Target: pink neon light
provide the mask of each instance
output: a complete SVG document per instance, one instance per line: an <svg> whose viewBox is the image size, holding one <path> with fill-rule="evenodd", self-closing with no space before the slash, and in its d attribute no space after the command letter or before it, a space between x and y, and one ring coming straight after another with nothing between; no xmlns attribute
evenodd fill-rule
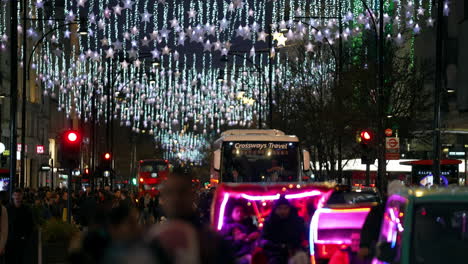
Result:
<svg viewBox="0 0 468 264"><path fill-rule="evenodd" d="M318 244L333 245L331 244L338 245L350 245L351 243L351 241L349 240L318 240L314 242L316 243L314 244Z"/></svg>
<svg viewBox="0 0 468 264"><path fill-rule="evenodd" d="M225 192L223 200L220 207L220 212L219 212L217 228L220 231L222 229L224 220L224 216L227 203L229 199L229 194Z"/></svg>
<svg viewBox="0 0 468 264"><path fill-rule="evenodd" d="M338 213L345 213L362 212L370 212L371 208L367 208L367 207L365 208L352 208L340 209L322 208L321 211L323 213L337 212Z"/></svg>
<svg viewBox="0 0 468 264"><path fill-rule="evenodd" d="M272 195L261 196L257 196L245 194L241 194L241 197L248 200L253 201L273 200L276 200L280 198L280 194Z"/></svg>
<svg viewBox="0 0 468 264"><path fill-rule="evenodd" d="M297 199L309 197L316 196L320 195L321 193L320 191L314 190L315 191L303 192L304 193L291 194L285 195L285 198L288 199Z"/></svg>

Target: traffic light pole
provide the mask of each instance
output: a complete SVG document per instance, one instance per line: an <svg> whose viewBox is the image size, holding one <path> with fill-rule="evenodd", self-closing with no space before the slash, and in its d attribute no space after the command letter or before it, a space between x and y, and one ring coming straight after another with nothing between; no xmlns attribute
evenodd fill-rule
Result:
<svg viewBox="0 0 468 264"><path fill-rule="evenodd" d="M368 162L366 165L366 180L365 184L367 187L370 186L370 165Z"/></svg>
<svg viewBox="0 0 468 264"><path fill-rule="evenodd" d="M67 179L67 189L68 193L67 206L67 222L70 223L71 223L71 209L72 211L71 204L71 200L72 194L71 196L72 183L71 181L73 170L70 168L68 172L69 174L68 178Z"/></svg>

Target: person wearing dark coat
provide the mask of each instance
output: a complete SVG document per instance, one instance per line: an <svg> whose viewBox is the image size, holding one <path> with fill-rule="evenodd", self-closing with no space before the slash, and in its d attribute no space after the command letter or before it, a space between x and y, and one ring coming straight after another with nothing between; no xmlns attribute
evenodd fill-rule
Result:
<svg viewBox="0 0 468 264"><path fill-rule="evenodd" d="M254 242L258 239L260 235L257 228L253 223L252 219L247 215L247 209L244 204L238 203L233 206L231 211L227 218L224 226L221 232L224 238L231 244L232 248L235 253L235 257L238 259L237 263L250 263L251 257L252 252L254 248Z"/></svg>
<svg viewBox="0 0 468 264"><path fill-rule="evenodd" d="M7 206L9 230L8 231L8 238L5 253L6 251L6 263L23 264L27 262L27 251L32 238L34 226L32 210L30 208L23 204L23 193L20 189L14 191L12 196L13 202Z"/></svg>
<svg viewBox="0 0 468 264"><path fill-rule="evenodd" d="M209 264L234 264L234 257L228 245L219 234L215 233L208 227L203 225L200 218L195 209L193 202L195 199L195 193L192 187L192 177L183 171L183 168L174 168L164 185L161 191L161 195L163 210L168 218L168 223L176 221L180 221L188 224L196 230L196 239L200 245L199 252L200 259L198 263Z"/></svg>
<svg viewBox="0 0 468 264"><path fill-rule="evenodd" d="M303 243L307 238L307 233L304 220L300 217L299 218L297 210L283 195L275 204L269 217L265 222L262 234L263 246L269 264L279 264L288 263L289 257L303 249Z"/></svg>

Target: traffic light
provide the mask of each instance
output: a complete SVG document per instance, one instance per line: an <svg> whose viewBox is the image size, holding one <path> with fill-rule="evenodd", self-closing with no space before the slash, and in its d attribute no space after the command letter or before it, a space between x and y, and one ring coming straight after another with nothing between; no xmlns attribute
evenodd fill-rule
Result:
<svg viewBox="0 0 468 264"><path fill-rule="evenodd" d="M100 168L103 170L111 170L112 168L112 154L109 152L104 152L101 157Z"/></svg>
<svg viewBox="0 0 468 264"><path fill-rule="evenodd" d="M369 130L362 130L360 134L360 142L364 144L368 144L372 142L374 138L373 135L373 133Z"/></svg>
<svg viewBox="0 0 468 264"><path fill-rule="evenodd" d="M83 172L83 179L89 179L90 173L89 168L85 168Z"/></svg>
<svg viewBox="0 0 468 264"><path fill-rule="evenodd" d="M79 167L80 158L81 150L82 136L80 132L75 130L67 130L60 135L58 156L61 166L65 168L74 169Z"/></svg>
<svg viewBox="0 0 468 264"><path fill-rule="evenodd" d="M374 164L375 162L376 157L374 147L372 143L373 143L374 139L374 135L372 131L367 129L365 130L360 131L359 136L359 140L361 151L361 163L364 164Z"/></svg>

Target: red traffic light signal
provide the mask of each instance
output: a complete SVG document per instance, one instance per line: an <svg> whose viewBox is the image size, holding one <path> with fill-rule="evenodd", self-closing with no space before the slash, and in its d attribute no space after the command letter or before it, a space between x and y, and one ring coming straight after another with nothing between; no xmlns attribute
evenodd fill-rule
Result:
<svg viewBox="0 0 468 264"><path fill-rule="evenodd" d="M69 143L79 143L80 141L80 134L76 131L69 131L65 132L65 140Z"/></svg>
<svg viewBox="0 0 468 264"><path fill-rule="evenodd" d="M105 161L106 160L110 160L111 158L111 154L109 153L105 153L104 156Z"/></svg>
<svg viewBox="0 0 468 264"><path fill-rule="evenodd" d="M81 151L82 136L80 132L76 130L68 130L63 132L60 136L58 156L59 161L61 166L65 168L74 169L79 167L79 163L80 159Z"/></svg>
<svg viewBox="0 0 468 264"><path fill-rule="evenodd" d="M361 142L366 143L367 143L373 140L373 136L372 132L367 130L362 130L360 134Z"/></svg>

